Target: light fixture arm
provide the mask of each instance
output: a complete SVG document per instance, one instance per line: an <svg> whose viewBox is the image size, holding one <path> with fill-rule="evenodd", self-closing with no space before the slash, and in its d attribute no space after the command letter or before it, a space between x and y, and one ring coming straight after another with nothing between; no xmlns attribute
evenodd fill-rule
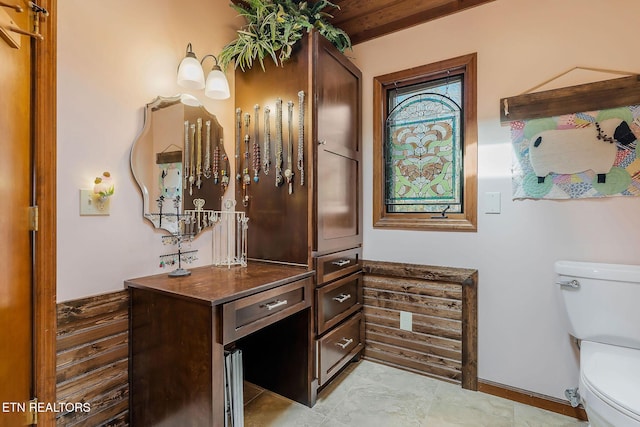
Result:
<svg viewBox="0 0 640 427"><path fill-rule="evenodd" d="M186 51L185 56L190 57L197 58L195 54L192 49L192 44L189 42L186 48Z"/></svg>
<svg viewBox="0 0 640 427"><path fill-rule="evenodd" d="M221 68L219 65L218 60L216 56L212 54L208 54L204 56L200 62L201 65L203 65L203 63L207 57L211 57L214 59L215 63L212 69L221 70Z"/></svg>

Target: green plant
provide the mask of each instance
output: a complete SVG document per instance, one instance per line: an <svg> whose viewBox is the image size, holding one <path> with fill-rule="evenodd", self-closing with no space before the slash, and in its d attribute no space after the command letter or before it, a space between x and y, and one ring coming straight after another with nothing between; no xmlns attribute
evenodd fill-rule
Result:
<svg viewBox="0 0 640 427"><path fill-rule="evenodd" d="M237 31L238 37L223 48L219 56L220 64L224 70L232 61L243 70L251 68L256 58L264 71L264 59L270 57L276 65L280 65L290 57L295 43L303 37L304 33L316 29L342 52L346 49L351 47L351 41L345 32L329 23L327 19L333 16L323 11L327 7L339 8L338 6L326 0L312 2L292 0L242 0L230 5L246 19L247 23L243 28Z"/></svg>

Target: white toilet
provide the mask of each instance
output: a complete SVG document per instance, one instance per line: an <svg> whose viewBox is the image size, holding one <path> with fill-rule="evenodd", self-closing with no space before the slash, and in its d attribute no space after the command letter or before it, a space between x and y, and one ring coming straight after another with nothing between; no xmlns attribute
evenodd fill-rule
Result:
<svg viewBox="0 0 640 427"><path fill-rule="evenodd" d="M561 289L571 328L569 333L580 340L580 377L578 390L579 398L583 404L592 427L640 427L640 266L605 264L565 261L555 262L556 282Z"/></svg>

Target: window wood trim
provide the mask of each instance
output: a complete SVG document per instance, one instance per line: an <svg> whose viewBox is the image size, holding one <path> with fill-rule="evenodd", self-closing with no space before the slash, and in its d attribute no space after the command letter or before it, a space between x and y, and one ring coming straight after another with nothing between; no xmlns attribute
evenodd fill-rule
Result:
<svg viewBox="0 0 640 427"><path fill-rule="evenodd" d="M373 83L373 203L373 228L454 231L477 231L477 54L473 53L455 58L375 77ZM463 214L447 214L448 218L438 218L438 214L430 213L387 213L384 199L385 190L384 175L384 130L388 107L386 93L397 84L407 85L446 76L447 71L453 72L461 69L464 75L463 110L464 135L463 158Z"/></svg>

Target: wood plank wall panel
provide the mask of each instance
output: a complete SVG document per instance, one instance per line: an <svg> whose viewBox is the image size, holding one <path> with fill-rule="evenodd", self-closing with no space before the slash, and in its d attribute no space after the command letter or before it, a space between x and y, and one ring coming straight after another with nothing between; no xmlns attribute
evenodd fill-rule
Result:
<svg viewBox="0 0 640 427"><path fill-rule="evenodd" d="M477 270L370 261L364 260L363 265L364 277L363 281L365 328L365 358L461 385L465 388L477 390L477 303L476 298ZM400 311L412 312L412 331L400 330Z"/></svg>
<svg viewBox="0 0 640 427"><path fill-rule="evenodd" d="M86 402L90 404L90 412L77 411L57 414L57 426L107 426L111 427L128 425L128 402L129 396L128 373L128 312L129 298L126 290L112 293L60 303L57 307L57 338L56 399L60 402Z"/></svg>

